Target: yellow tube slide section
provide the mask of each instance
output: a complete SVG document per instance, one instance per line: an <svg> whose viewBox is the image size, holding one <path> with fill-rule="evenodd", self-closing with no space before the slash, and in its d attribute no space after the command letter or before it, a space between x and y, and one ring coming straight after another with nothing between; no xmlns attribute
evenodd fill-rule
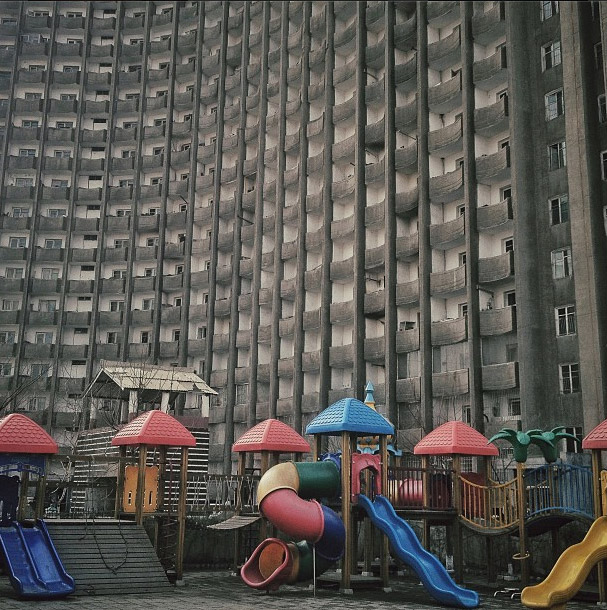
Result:
<svg viewBox="0 0 607 610"><path fill-rule="evenodd" d="M566 549L557 561L547 578L540 584L524 588L521 595L521 601L527 608L539 608L557 610L564 610L567 601L571 599L578 591L585 581L590 571L597 562L607 558L607 515L595 520L583 541Z"/></svg>

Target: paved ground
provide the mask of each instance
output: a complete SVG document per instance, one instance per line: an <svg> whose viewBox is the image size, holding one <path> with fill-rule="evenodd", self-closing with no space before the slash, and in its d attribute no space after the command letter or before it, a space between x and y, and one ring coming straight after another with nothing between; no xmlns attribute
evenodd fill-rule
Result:
<svg viewBox="0 0 607 610"><path fill-rule="evenodd" d="M278 610L307 610L357 608L372 608L376 610L400 610L404 609L431 610L442 608L432 600L420 584L406 577L391 577L392 593L388 594L378 591L358 591L352 596L341 596L336 590L318 589L315 598L313 590L303 587L285 586L277 592L269 594L255 591L245 586L240 579L226 571L217 572L207 571L187 573L185 577L185 586L176 588L167 594L87 597L76 597L54 601L21 601L16 599L5 576L0 576L0 609L5 610L104 610L117 609L140 610L225 610L273 609ZM491 610L523 608L519 600L512 600L505 596L493 597L494 588L476 587L480 594L482 608ZM581 602L575 601L567 605L568 610L588 610L597 606L595 601ZM476 588L470 583L469 588Z"/></svg>

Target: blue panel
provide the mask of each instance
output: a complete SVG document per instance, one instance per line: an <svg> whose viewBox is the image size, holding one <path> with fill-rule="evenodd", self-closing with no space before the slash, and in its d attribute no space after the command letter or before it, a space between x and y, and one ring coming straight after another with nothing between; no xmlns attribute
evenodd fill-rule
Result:
<svg viewBox="0 0 607 610"><path fill-rule="evenodd" d="M346 398L338 401L323 411L309 423L306 429L306 434L337 434L345 431L373 435L387 435L394 434L394 426L380 414L359 400L352 398Z"/></svg>

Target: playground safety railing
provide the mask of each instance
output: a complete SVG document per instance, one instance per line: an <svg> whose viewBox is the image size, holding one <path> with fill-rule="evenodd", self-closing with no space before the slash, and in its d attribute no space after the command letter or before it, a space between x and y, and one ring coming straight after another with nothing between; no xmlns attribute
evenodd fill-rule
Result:
<svg viewBox="0 0 607 610"><path fill-rule="evenodd" d="M432 467L428 468L400 466L402 467L388 467L388 488L384 493L396 509L439 510L453 509L453 471L449 469Z"/></svg>
<svg viewBox="0 0 607 610"><path fill-rule="evenodd" d="M474 525L479 527L497 530L513 527L518 521L518 513L516 479L505 483L486 486L469 480L464 475L460 480L462 497L461 508L461 518Z"/></svg>

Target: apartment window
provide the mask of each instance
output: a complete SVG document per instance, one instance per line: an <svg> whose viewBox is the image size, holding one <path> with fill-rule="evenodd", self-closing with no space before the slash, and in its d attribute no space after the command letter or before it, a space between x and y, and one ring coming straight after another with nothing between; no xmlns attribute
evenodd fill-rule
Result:
<svg viewBox="0 0 607 610"><path fill-rule="evenodd" d="M46 67L47 66L36 64L32 64L28 66L28 70L33 72L44 71L45 71Z"/></svg>
<svg viewBox="0 0 607 610"><path fill-rule="evenodd" d="M53 332L44 331L46 332L35 332L35 344L53 344Z"/></svg>
<svg viewBox="0 0 607 610"><path fill-rule="evenodd" d="M12 363L0 363L0 377L5 376L11 376L12 374Z"/></svg>
<svg viewBox="0 0 607 610"><path fill-rule="evenodd" d="M123 179L119 181L119 186L124 188L127 187L132 187L134 184L134 180L132 179Z"/></svg>
<svg viewBox="0 0 607 610"><path fill-rule="evenodd" d="M125 269L116 269L112 271L112 278L115 279L125 279L127 276L127 270Z"/></svg>
<svg viewBox="0 0 607 610"><path fill-rule="evenodd" d="M161 126L166 125L166 118L164 117L162 118L158 118L154 120L154 126Z"/></svg>
<svg viewBox="0 0 607 610"><path fill-rule="evenodd" d="M66 73L78 73L80 70L80 66L74 65L64 65L63 68L63 72Z"/></svg>
<svg viewBox="0 0 607 610"><path fill-rule="evenodd" d="M506 347L506 362L517 362L518 360L518 345L516 344L507 344Z"/></svg>
<svg viewBox="0 0 607 610"><path fill-rule="evenodd" d="M155 178L151 178L150 183L152 185L161 185L162 183L162 177L153 177Z"/></svg>
<svg viewBox="0 0 607 610"><path fill-rule="evenodd" d="M566 145L565 141L561 141L553 144L548 147L549 159L549 169L553 170L565 167L566 165Z"/></svg>
<svg viewBox="0 0 607 610"><path fill-rule="evenodd" d="M141 72L141 65L129 65L127 71L131 73L137 72Z"/></svg>
<svg viewBox="0 0 607 610"><path fill-rule="evenodd" d="M137 122L133 121L126 121L124 122L123 123L123 128L125 129L129 129L136 128L137 126Z"/></svg>
<svg viewBox="0 0 607 610"><path fill-rule="evenodd" d="M503 295L504 308L505 307L515 307L516 305L516 292L514 291L505 291Z"/></svg>
<svg viewBox="0 0 607 610"><path fill-rule="evenodd" d="M27 238L25 237L10 237L9 240L9 248L23 248L27 247Z"/></svg>
<svg viewBox="0 0 607 610"><path fill-rule="evenodd" d="M206 338L206 327L198 327L197 330L197 339L202 339Z"/></svg>
<svg viewBox="0 0 607 610"><path fill-rule="evenodd" d="M459 304L458 305L458 314L460 318L462 317L466 317L468 314L468 304L466 303L461 303Z"/></svg>
<svg viewBox="0 0 607 610"><path fill-rule="evenodd" d="M185 143L180 146L180 150L182 151L186 151L190 149L191 145L190 143Z"/></svg>
<svg viewBox="0 0 607 610"><path fill-rule="evenodd" d="M178 342L180 339L180 330L176 329L177 330L173 330L172 337L173 337L173 341Z"/></svg>
<svg viewBox="0 0 607 610"><path fill-rule="evenodd" d="M127 248L128 246L128 239L115 239L114 242L114 248L120 249L121 248Z"/></svg>
<svg viewBox="0 0 607 610"><path fill-rule="evenodd" d="M123 150L121 154L122 159L127 158L134 158L136 155L136 153L135 149L131 149L127 150Z"/></svg>
<svg viewBox="0 0 607 610"><path fill-rule="evenodd" d="M3 299L1 304L2 308L2 311L18 311L20 308L20 304L21 304L19 300L5 299Z"/></svg>
<svg viewBox="0 0 607 610"><path fill-rule="evenodd" d="M55 312L57 309L57 301L53 299L54 300L48 299L40 299L39 302L38 310L42 312Z"/></svg>
<svg viewBox="0 0 607 610"><path fill-rule="evenodd" d="M69 150L55 150L54 153L54 157L57 158L67 158L67 159L71 158L72 152Z"/></svg>
<svg viewBox="0 0 607 610"><path fill-rule="evenodd" d="M514 250L514 238L510 237L503 240L502 241L503 251L504 253L513 252Z"/></svg>
<svg viewBox="0 0 607 610"><path fill-rule="evenodd" d="M46 363L37 363L31 365L30 370L30 376L36 378L47 376L50 370L50 364Z"/></svg>
<svg viewBox="0 0 607 610"><path fill-rule="evenodd" d="M184 271L184 265L182 264L180 264L175 266L175 274L182 274Z"/></svg>
<svg viewBox="0 0 607 610"><path fill-rule="evenodd" d="M56 128L59 129L72 129L73 127L73 122L71 121L57 121L56 124Z"/></svg>
<svg viewBox="0 0 607 610"><path fill-rule="evenodd" d="M182 297L175 297L173 301L173 306L176 307L181 307L182 305Z"/></svg>
<svg viewBox="0 0 607 610"><path fill-rule="evenodd" d="M144 271L144 277L155 277L156 275L156 269L155 267L153 268L146 268Z"/></svg>
<svg viewBox="0 0 607 610"><path fill-rule="evenodd" d="M582 444L583 434L582 427L566 427L563 432L570 434L578 439L576 443L573 439L565 438L565 451L571 453L583 453Z"/></svg>
<svg viewBox="0 0 607 610"><path fill-rule="evenodd" d="M520 398L512 398L508 400L508 417L519 417L521 414L521 405Z"/></svg>
<svg viewBox="0 0 607 610"><path fill-rule="evenodd" d="M37 120L31 120L24 119L22 122L21 126L27 128L35 128L39 127L39 121Z"/></svg>
<svg viewBox="0 0 607 610"><path fill-rule="evenodd" d="M45 242L44 248L49 249L61 249L63 244L62 243L62 239L46 239Z"/></svg>
<svg viewBox="0 0 607 610"><path fill-rule="evenodd" d="M168 95L168 90L158 90L156 93L156 97L164 97Z"/></svg>
<svg viewBox="0 0 607 610"><path fill-rule="evenodd" d="M458 255L458 260L459 266L465 266L466 264L466 252L460 252Z"/></svg>
<svg viewBox="0 0 607 610"><path fill-rule="evenodd" d="M562 88L545 95L545 117L547 121L552 120L560 116L564 113L564 101Z"/></svg>
<svg viewBox="0 0 607 610"><path fill-rule="evenodd" d="M57 280L59 277L59 269L53 268L43 268L41 272L41 279L46 280Z"/></svg>
<svg viewBox="0 0 607 610"><path fill-rule="evenodd" d="M159 238L157 237L151 237L146 239L146 246L150 247L155 246L157 246L159 242Z"/></svg>
<svg viewBox="0 0 607 610"><path fill-rule="evenodd" d="M19 149L19 157L36 157L36 149Z"/></svg>
<svg viewBox="0 0 607 610"><path fill-rule="evenodd" d="M116 210L116 216L119 217L130 217L131 215L131 209L129 208L123 208L125 209L120 209ZM129 186L131 185L126 185Z"/></svg>
<svg viewBox="0 0 607 610"><path fill-rule="evenodd" d="M140 336L140 343L145 344L149 343L150 335L149 331L141 331Z"/></svg>
<svg viewBox="0 0 607 610"><path fill-rule="evenodd" d="M15 268L7 267L5 271L5 275L6 279L22 279L24 276L24 269L20 267L19 268Z"/></svg>
<svg viewBox="0 0 607 610"><path fill-rule="evenodd" d="M607 151L602 151L601 154L601 170L602 178L603 180L607 180Z"/></svg>
<svg viewBox="0 0 607 610"><path fill-rule="evenodd" d="M13 208L12 209L12 216L15 218L28 218L30 214L30 212L29 208L19 207L15 207Z"/></svg>
<svg viewBox="0 0 607 610"><path fill-rule="evenodd" d="M164 154L164 146L159 146L161 147L154 147L153 150L153 155L160 155Z"/></svg>
<svg viewBox="0 0 607 610"><path fill-rule="evenodd" d="M560 389L562 394L566 394L580 392L579 363L572 363L570 364L563 364L559 366L559 373Z"/></svg>
<svg viewBox="0 0 607 610"><path fill-rule="evenodd" d="M93 234L83 235L83 241L97 241L97 235ZM94 270L94 268L92 269L86 269L89 270Z"/></svg>
<svg viewBox="0 0 607 610"><path fill-rule="evenodd" d="M185 203L179 205L179 212L187 212L187 204Z"/></svg>
<svg viewBox="0 0 607 610"><path fill-rule="evenodd" d="M106 343L109 344L117 344L118 342L118 332L114 331L109 331L111 332L107 332L106 339Z"/></svg>
<svg viewBox="0 0 607 610"><path fill-rule="evenodd" d="M154 298L146 298L142 299L142 310L150 310L154 308Z"/></svg>
<svg viewBox="0 0 607 610"><path fill-rule="evenodd" d="M120 312L124 311L125 303L123 300L113 300L111 301L110 302L110 312Z"/></svg>
<svg viewBox="0 0 607 610"><path fill-rule="evenodd" d="M602 71L603 67L603 61L602 44L600 42L594 45L594 54L595 68Z"/></svg>
<svg viewBox="0 0 607 610"><path fill-rule="evenodd" d="M43 40L42 39L40 34L32 33L28 33L30 34L22 34L21 36L21 40L26 43L39 43Z"/></svg>
<svg viewBox="0 0 607 610"><path fill-rule="evenodd" d="M553 41L543 46L541 50L542 70L544 71L561 64L561 45L560 41Z"/></svg>
<svg viewBox="0 0 607 610"><path fill-rule="evenodd" d="M42 93L38 92L25 92L24 96L25 100L38 100L42 99Z"/></svg>
<svg viewBox="0 0 607 610"><path fill-rule="evenodd" d="M64 188L68 187L68 180L62 179L52 179L51 182L51 187L54 188Z"/></svg>
<svg viewBox="0 0 607 610"><path fill-rule="evenodd" d="M47 212L47 217L53 218L64 217L68 214L66 209L60 209L52 208L54 209L49 209Z"/></svg>
<svg viewBox="0 0 607 610"><path fill-rule="evenodd" d="M558 14L559 2L555 0L541 0L540 5L541 3L541 16L542 20L546 20L552 17L553 15Z"/></svg>
<svg viewBox="0 0 607 610"><path fill-rule="evenodd" d="M249 388L249 384L236 384L236 405L245 405L248 400L249 391L248 393Z"/></svg>
<svg viewBox="0 0 607 610"><path fill-rule="evenodd" d="M74 101L77 99L77 95L74 93L64 93L60 94L60 100L63 101Z"/></svg>
<svg viewBox="0 0 607 610"><path fill-rule="evenodd" d="M597 99L598 106L598 110L599 122L603 123L607 122L607 98L605 94L600 94Z"/></svg>
<svg viewBox="0 0 607 610"><path fill-rule="evenodd" d="M46 397L33 397L28 400L28 411L44 411L46 407Z"/></svg>
<svg viewBox="0 0 607 610"><path fill-rule="evenodd" d="M0 344L14 344L15 342L15 332L13 331L0 331Z"/></svg>
<svg viewBox="0 0 607 610"><path fill-rule="evenodd" d="M567 194L550 199L549 203L550 207L551 223L554 225L569 221L569 211L568 196Z"/></svg>
<svg viewBox="0 0 607 610"><path fill-rule="evenodd" d="M557 336L571 335L576 333L575 306L573 305L567 305L569 306L558 307L555 309L555 313L557 332Z"/></svg>
<svg viewBox="0 0 607 610"><path fill-rule="evenodd" d="M125 100L131 100L138 101L140 98L140 94L138 93L129 93L125 94Z"/></svg>
<svg viewBox="0 0 607 610"><path fill-rule="evenodd" d="M551 253L553 279L561 279L572 275L571 256L571 252L570 248L564 248L562 249L556 250Z"/></svg>
<svg viewBox="0 0 607 610"><path fill-rule="evenodd" d="M12 17L4 17L0 18L0 23L6 25L16 25L17 23L17 19Z"/></svg>
<svg viewBox="0 0 607 610"><path fill-rule="evenodd" d="M34 179L32 178L16 178L15 181L15 186L22 187L33 187L34 185Z"/></svg>
<svg viewBox="0 0 607 610"><path fill-rule="evenodd" d="M84 335L88 335L89 330L90 329L81 327L79 328L75 328L74 330L74 334Z"/></svg>

